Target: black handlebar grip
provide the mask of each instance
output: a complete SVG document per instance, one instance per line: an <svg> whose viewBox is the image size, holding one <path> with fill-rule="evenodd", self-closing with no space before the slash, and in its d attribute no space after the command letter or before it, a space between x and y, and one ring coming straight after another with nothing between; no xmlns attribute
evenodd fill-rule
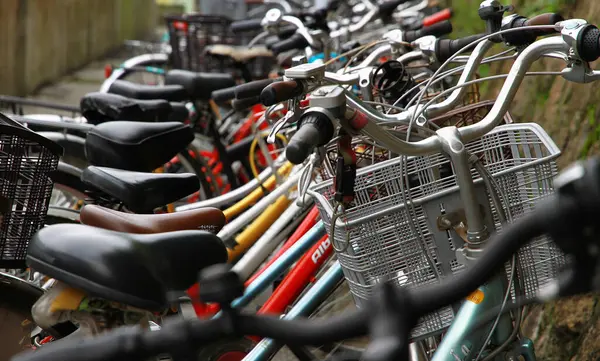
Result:
<svg viewBox="0 0 600 361"><path fill-rule="evenodd" d="M306 114L301 117L297 132L292 137L286 147L286 156L287 160L294 164L300 164L305 161L316 147L327 144L333 137L334 131L334 127L330 119L326 115L315 112Z"/></svg>
<svg viewBox="0 0 600 361"><path fill-rule="evenodd" d="M268 37L264 40L265 47L269 50L272 50L273 45L274 45L284 40L288 39L296 33L297 28L295 27L287 27L279 29L277 35L273 35Z"/></svg>
<svg viewBox="0 0 600 361"><path fill-rule="evenodd" d="M293 26L288 26L290 27L283 27L279 29L277 33L277 37L281 40L284 40L289 38L295 34L297 28Z"/></svg>
<svg viewBox="0 0 600 361"><path fill-rule="evenodd" d="M511 29L527 26L553 25L565 19L560 14L554 13L546 13L535 16L529 19L521 16L517 16L509 23L502 26L502 30ZM550 29L531 29L515 32L510 32L502 35L504 41L511 45L519 46L533 43L537 37L541 36L550 35L556 33L556 30Z"/></svg>
<svg viewBox="0 0 600 361"><path fill-rule="evenodd" d="M282 39L277 36L273 35L266 38L265 37L264 43L265 47L269 50L272 50L272 46L274 45L285 39ZM295 34L295 29L294 32Z"/></svg>
<svg viewBox="0 0 600 361"><path fill-rule="evenodd" d="M576 42L577 52L582 60L589 62L594 61L600 57L600 30L596 26L589 24L591 25L586 25L584 29L580 31Z"/></svg>
<svg viewBox="0 0 600 361"><path fill-rule="evenodd" d="M230 29L235 33L239 33L249 31L253 31L262 29L262 27L261 23L262 19L250 19L248 20L242 20L233 22L230 26Z"/></svg>
<svg viewBox="0 0 600 361"><path fill-rule="evenodd" d="M479 40L488 34L483 33L469 36L462 38L452 40L448 39L437 39L435 46L435 55L438 61L443 63L444 62L461 49L466 46Z"/></svg>
<svg viewBox="0 0 600 361"><path fill-rule="evenodd" d="M418 30L408 31L404 32L403 36L403 40L407 42L411 42L422 37L432 35L438 37L451 33L453 29L451 22L446 20L432 25L427 27L424 27Z"/></svg>
<svg viewBox="0 0 600 361"><path fill-rule="evenodd" d="M327 11L332 12L337 11L337 10L340 6L342 2L341 0L329 0L327 4L326 9Z"/></svg>
<svg viewBox="0 0 600 361"><path fill-rule="evenodd" d="M391 1L386 1L379 5L378 11L381 16L390 16L395 10L398 6L404 3L410 1L408 0L389 0Z"/></svg>
<svg viewBox="0 0 600 361"><path fill-rule="evenodd" d="M271 46L271 51L276 54L291 50L298 49L302 49L310 45L309 44L305 37L300 34L296 33L287 39L276 43Z"/></svg>
<svg viewBox="0 0 600 361"><path fill-rule="evenodd" d="M235 92L236 86L232 87L216 90L211 93L211 98L216 102L220 103L228 101L233 99L236 97Z"/></svg>
<svg viewBox="0 0 600 361"><path fill-rule="evenodd" d="M269 106L274 105L278 103L283 101L288 100L301 95L304 91L304 87L302 83L294 80L287 81L281 81L275 82L265 87L262 91L260 95L260 99L264 106Z"/></svg>
<svg viewBox="0 0 600 361"><path fill-rule="evenodd" d="M255 105L260 104L260 97L258 96L254 96L249 98L237 99L233 100L232 105L233 109L237 111L245 110Z"/></svg>
<svg viewBox="0 0 600 361"><path fill-rule="evenodd" d="M235 99L243 99L256 96L260 96L260 95L264 88L274 82L274 81L281 80L281 78L277 79L266 79L254 81L249 82L235 87Z"/></svg>

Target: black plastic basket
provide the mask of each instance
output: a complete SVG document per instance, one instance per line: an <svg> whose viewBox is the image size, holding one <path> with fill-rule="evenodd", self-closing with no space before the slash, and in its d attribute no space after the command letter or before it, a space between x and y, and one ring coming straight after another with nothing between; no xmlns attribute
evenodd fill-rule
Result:
<svg viewBox="0 0 600 361"><path fill-rule="evenodd" d="M203 72L209 72L214 71L225 72L231 69L232 64L210 57L206 56L205 51L206 46L218 44L222 44L235 45L235 38L229 29L230 25L232 21L225 17L194 14L187 14L185 15L170 15L165 17L169 34L169 39L172 49L172 64L174 68Z"/></svg>
<svg viewBox="0 0 600 361"><path fill-rule="evenodd" d="M59 159L63 152L62 147L48 139L25 128L15 121L0 113L0 268L7 269L24 268L28 244L35 232L44 226L53 187L53 183L50 177L51 173L57 169Z"/></svg>
<svg viewBox="0 0 600 361"><path fill-rule="evenodd" d="M230 29L232 20L226 17L195 14L186 14L184 15L167 15L165 19L169 33L169 39L172 50L171 61L173 68L202 72L214 72L229 73L237 77L243 76L243 69L231 59L226 57L211 56L206 54L206 47L212 45L247 45L260 31L241 34L233 34ZM258 58L245 65L252 77L258 79L262 79L266 77L274 64L273 58Z"/></svg>

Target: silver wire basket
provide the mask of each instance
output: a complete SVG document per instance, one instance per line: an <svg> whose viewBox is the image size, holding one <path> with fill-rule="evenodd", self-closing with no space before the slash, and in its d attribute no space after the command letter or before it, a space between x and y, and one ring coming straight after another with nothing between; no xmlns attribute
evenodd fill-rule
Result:
<svg viewBox="0 0 600 361"><path fill-rule="evenodd" d="M315 200L333 243L357 307L364 306L375 285L384 280L390 280L402 286L417 287L438 282L464 269L463 265L457 261L455 251L465 243L456 232L441 230L438 223L442 213L460 212L462 205L453 169L448 159L441 154L428 156L408 157L404 166L402 158L395 158L357 170L354 201L338 219L332 236L331 224L335 206L332 179L313 186L308 192ZM506 124L498 127L480 139L464 145L472 154L478 157L492 177L495 188L508 219L516 219L531 211L537 202L553 192L553 179L557 172L556 159L560 154L559 148L538 124ZM516 277L522 293L527 297L532 297L540 287L555 277L559 268L565 261L564 256L549 238L539 238L522 248L517 255ZM413 331L413 340L438 333L449 326L454 316L452 308L448 307L424 317ZM481 206L488 229L498 231L501 227L500 218L482 178L472 169L478 202ZM412 206L406 207L407 199Z"/></svg>

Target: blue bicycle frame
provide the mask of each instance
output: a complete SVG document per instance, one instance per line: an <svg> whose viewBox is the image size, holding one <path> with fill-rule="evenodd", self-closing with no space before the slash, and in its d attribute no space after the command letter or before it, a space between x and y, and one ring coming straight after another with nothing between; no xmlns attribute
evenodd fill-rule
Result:
<svg viewBox="0 0 600 361"><path fill-rule="evenodd" d="M306 317L313 313L317 308L336 288L343 280L343 273L341 267L337 261L317 280L317 281L306 293L292 308L289 313L284 316L285 319L292 319L298 317ZM274 340L265 338L260 341L246 357L242 361L268 361L270 357L280 349L281 345Z"/></svg>

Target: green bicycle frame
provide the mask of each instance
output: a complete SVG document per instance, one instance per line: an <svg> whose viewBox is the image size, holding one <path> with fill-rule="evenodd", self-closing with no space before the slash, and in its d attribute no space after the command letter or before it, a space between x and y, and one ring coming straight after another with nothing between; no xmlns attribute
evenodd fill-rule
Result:
<svg viewBox="0 0 600 361"><path fill-rule="evenodd" d="M487 325L476 330L472 330L472 326L479 323L482 316L492 309L502 304L505 292L503 277L496 277L495 279L480 287L467 298L460 308L432 358L432 361L465 361L474 359L483 346L494 322L492 321ZM496 345L501 345L509 338L513 330L513 326L509 314L504 314L500 318L491 338L491 342ZM522 356L527 361L536 361L532 340L526 339L515 339L514 343L506 349ZM494 359L499 360L502 354L500 354ZM480 359L484 359L485 353Z"/></svg>

